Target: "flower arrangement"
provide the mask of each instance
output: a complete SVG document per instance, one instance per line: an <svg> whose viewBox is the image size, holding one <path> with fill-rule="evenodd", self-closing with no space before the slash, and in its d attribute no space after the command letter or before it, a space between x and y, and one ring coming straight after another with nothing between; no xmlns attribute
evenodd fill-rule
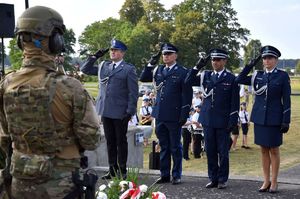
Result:
<svg viewBox="0 0 300 199"><path fill-rule="evenodd" d="M96 198L99 199L166 199L166 195L158 191L158 187L154 187L154 183L149 188L148 186L144 184L137 186L138 169L128 169L128 173L127 178L129 180L123 180L123 179L119 177L114 177L111 182L110 180L107 185L103 184L101 185L96 193Z"/></svg>

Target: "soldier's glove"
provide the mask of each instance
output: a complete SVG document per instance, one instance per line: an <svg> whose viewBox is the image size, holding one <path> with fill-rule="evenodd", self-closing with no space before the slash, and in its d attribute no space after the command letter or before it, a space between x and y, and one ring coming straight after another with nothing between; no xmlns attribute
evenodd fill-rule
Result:
<svg viewBox="0 0 300 199"><path fill-rule="evenodd" d="M152 66L157 64L159 60L162 53L161 50L160 51L153 55L151 57L148 62L151 66L152 64Z"/></svg>
<svg viewBox="0 0 300 199"><path fill-rule="evenodd" d="M281 125L280 132L283 133L287 133L289 129L289 124L285 123L282 123Z"/></svg>
<svg viewBox="0 0 300 199"><path fill-rule="evenodd" d="M257 56L255 59L251 59L247 65L244 67L252 68L260 61L261 57L261 55Z"/></svg>
<svg viewBox="0 0 300 199"><path fill-rule="evenodd" d="M210 56L205 56L207 57L200 57L198 60L196 64L196 68L199 70L206 66L210 58Z"/></svg>
<svg viewBox="0 0 300 199"><path fill-rule="evenodd" d="M97 59L105 55L109 50L109 48L105 48L107 49L100 49L92 56L95 56Z"/></svg>

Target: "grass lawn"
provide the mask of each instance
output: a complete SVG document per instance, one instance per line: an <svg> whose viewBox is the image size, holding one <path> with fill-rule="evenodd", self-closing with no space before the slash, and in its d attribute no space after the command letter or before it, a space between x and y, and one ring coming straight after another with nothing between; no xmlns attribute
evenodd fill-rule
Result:
<svg viewBox="0 0 300 199"><path fill-rule="evenodd" d="M262 172L260 160L260 151L259 146L255 145L253 135L253 124L251 124L248 135L248 143L251 148L250 150L242 149L241 146L241 131L240 133L240 137L238 140L237 146L238 150L230 152L230 173L233 174L246 175L257 176L261 176ZM284 139L283 144L281 147L281 169L286 169L300 163L300 119L300 96L291 96L292 102L292 112L290 129L288 133L284 135ZM187 161L183 160L183 171L190 171L203 173L207 173L207 164L205 155L200 159L194 159L192 155L190 155L191 160ZM95 97L97 94L98 89L97 87L98 83L92 82L86 82L85 85L89 92ZM300 78L291 78L292 93L300 93ZM148 168L149 162L148 156L151 150L151 144L144 148L144 168ZM153 133L149 143L156 138ZM138 103L138 111L141 104L141 98ZM248 107L248 111L250 111L251 107Z"/></svg>

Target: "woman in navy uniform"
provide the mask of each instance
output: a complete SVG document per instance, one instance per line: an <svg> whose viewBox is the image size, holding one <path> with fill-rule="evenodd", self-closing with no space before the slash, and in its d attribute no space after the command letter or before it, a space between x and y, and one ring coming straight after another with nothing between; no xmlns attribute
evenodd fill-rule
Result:
<svg viewBox="0 0 300 199"><path fill-rule="evenodd" d="M229 174L229 159L230 137L230 133L235 125L236 126L238 122L239 100L239 89L238 85L235 81L235 76L225 68L229 54L224 49L212 49L208 57L204 58L200 58L196 65L189 73L186 80L192 86L199 86L204 97L199 118L199 121L203 127L205 143L205 150L207 155L208 173L210 181L206 186L206 188L212 188L216 187L220 189L223 189L227 187L227 182ZM204 71L199 75L197 75L200 69L204 67L210 58L213 70L208 71Z"/></svg>
<svg viewBox="0 0 300 199"><path fill-rule="evenodd" d="M250 120L254 123L255 144L260 145L262 157L262 163L264 178L264 182L259 191L264 192L268 191L271 193L276 193L278 184L277 182L277 178L279 170L280 160L280 154L279 147L282 143L283 133L287 132L289 128L291 110L290 109L290 93L291 95L290 80L288 74L285 72L276 68L278 58L281 54L279 50L272 46L264 46L261 50L261 55L247 65L245 67L236 80L239 83L248 85L252 85L255 95L255 99ZM262 56L265 71L255 71L252 76L247 76L252 69ZM271 182L270 179L270 170L272 175Z"/></svg>
<svg viewBox="0 0 300 199"><path fill-rule="evenodd" d="M173 45L165 42L162 46L163 61L165 65L159 65L153 71L153 67L159 61L160 53L152 57L148 64L143 71L140 78L140 81L145 82L154 82L157 93L157 98L153 110L152 115L155 119L156 125L156 134L158 138L161 149L160 156L160 168L161 176L157 181L157 183L165 183L170 182L171 156L173 160L172 179L172 184L177 184L181 183L182 163L181 127L184 125L189 115L192 100L193 88L184 83L188 70L176 63L178 49Z"/></svg>

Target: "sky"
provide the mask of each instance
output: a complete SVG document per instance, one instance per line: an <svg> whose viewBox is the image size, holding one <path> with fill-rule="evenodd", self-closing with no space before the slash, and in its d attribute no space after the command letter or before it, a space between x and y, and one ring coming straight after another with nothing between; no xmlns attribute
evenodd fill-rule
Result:
<svg viewBox="0 0 300 199"><path fill-rule="evenodd" d="M250 31L249 39L257 39L261 41L262 45L272 45L278 48L282 54L281 58L288 59L296 59L300 58L298 47L300 47L300 41L299 37L300 33L300 25L299 21L300 17L300 0L231 0L232 7L237 13L238 22L241 24L241 27L246 28ZM110 17L118 18L119 17L118 13L122 6L125 0L49 0L29 0L29 7L40 5L50 7L54 9L60 13L64 19L64 22L67 28L72 28L74 31L77 39L84 30L86 26L93 23L93 22L103 20ZM15 22L17 19L25 9L25 0L1 0L0 3L14 4L15 18ZM172 7L172 5L182 2L184 0L160 0L167 10ZM5 39L5 44L8 45L9 39ZM76 50L80 47L76 44Z"/></svg>

